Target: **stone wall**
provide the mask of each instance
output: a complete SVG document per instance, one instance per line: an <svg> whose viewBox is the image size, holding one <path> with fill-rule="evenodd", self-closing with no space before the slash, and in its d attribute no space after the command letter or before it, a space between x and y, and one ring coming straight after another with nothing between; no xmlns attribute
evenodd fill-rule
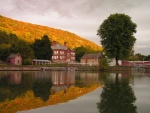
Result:
<svg viewBox="0 0 150 113"><path fill-rule="evenodd" d="M12 70L18 71L22 71L20 70L26 71L30 71L34 70L32 71L41 70L41 67L35 66L2 66L1 68L0 66L0 71L14 71Z"/></svg>

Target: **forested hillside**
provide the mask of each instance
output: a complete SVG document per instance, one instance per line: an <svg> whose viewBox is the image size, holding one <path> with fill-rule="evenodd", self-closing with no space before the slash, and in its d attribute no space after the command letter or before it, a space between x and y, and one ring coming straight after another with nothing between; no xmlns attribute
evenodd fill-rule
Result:
<svg viewBox="0 0 150 113"><path fill-rule="evenodd" d="M102 48L94 43L85 39L81 37L76 35L76 34L66 31L58 29L56 29L44 26L36 25L28 23L15 20L1 16L0 17L0 30L3 31L7 32L9 34L11 33L16 34L19 39L23 39L23 40L31 43L34 42L35 39L39 39L44 35L48 35L48 38L49 36L51 42L54 41L56 41L62 44L65 42L67 42L67 46L73 49L77 47L83 46L84 47L90 50L98 51L102 50Z"/></svg>

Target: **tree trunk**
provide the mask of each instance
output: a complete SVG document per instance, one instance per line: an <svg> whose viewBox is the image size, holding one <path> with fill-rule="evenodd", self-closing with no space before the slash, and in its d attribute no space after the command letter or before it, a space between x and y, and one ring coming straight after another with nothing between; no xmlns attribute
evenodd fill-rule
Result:
<svg viewBox="0 0 150 113"><path fill-rule="evenodd" d="M118 78L119 79L118 77L119 73L116 73L116 84L120 83L119 82Z"/></svg>
<svg viewBox="0 0 150 113"><path fill-rule="evenodd" d="M115 59L116 61L116 66L120 66L119 65L117 56Z"/></svg>

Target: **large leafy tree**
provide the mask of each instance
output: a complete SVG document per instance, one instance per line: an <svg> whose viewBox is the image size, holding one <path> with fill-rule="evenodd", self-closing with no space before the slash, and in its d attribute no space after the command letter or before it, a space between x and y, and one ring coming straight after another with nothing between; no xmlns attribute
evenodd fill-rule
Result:
<svg viewBox="0 0 150 113"><path fill-rule="evenodd" d="M33 44L33 48L35 53L35 57L38 59L44 59L51 60L52 54L53 56L53 51L51 47L52 44L49 39L47 35L44 35L41 39L40 41L40 39L36 39L34 43Z"/></svg>
<svg viewBox="0 0 150 113"><path fill-rule="evenodd" d="M134 36L134 33L136 33L136 24L132 22L131 17L128 17L130 16L124 14L120 14L116 13L117 14L112 14L106 19L103 22L100 26L98 30L98 31L97 35L100 36L101 40L101 43L105 51L108 58L115 58L116 62L116 65L119 65L118 60L127 58L129 56L130 52L132 49L136 40Z"/></svg>

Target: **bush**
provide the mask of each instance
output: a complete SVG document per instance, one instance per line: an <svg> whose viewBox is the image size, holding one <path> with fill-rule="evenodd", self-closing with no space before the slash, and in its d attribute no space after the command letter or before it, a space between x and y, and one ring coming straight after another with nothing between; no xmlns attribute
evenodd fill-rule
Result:
<svg viewBox="0 0 150 113"><path fill-rule="evenodd" d="M30 58L26 58L28 59L23 59L22 65L31 65L32 63L32 59Z"/></svg>
<svg viewBox="0 0 150 113"><path fill-rule="evenodd" d="M102 58L99 62L99 67L101 71L105 71L109 69L108 61L107 58Z"/></svg>

